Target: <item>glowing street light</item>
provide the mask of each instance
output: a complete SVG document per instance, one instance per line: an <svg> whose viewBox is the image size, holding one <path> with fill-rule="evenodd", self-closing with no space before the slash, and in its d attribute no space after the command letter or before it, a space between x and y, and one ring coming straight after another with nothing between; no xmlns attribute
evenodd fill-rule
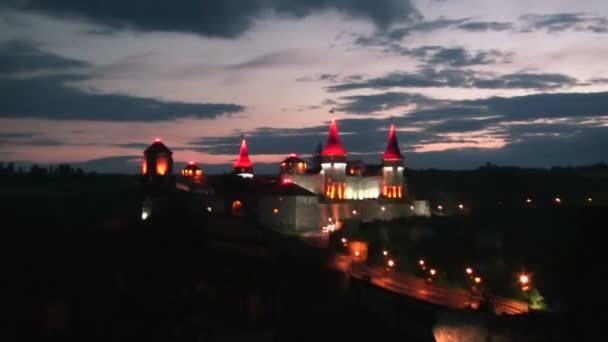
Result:
<svg viewBox="0 0 608 342"><path fill-rule="evenodd" d="M473 272L472 268L468 267L467 266L466 270L465 270L468 275L472 275Z"/></svg>
<svg viewBox="0 0 608 342"><path fill-rule="evenodd" d="M414 205L410 206L410 210L414 210L414 206L412 206Z"/></svg>
<svg viewBox="0 0 608 342"><path fill-rule="evenodd" d="M464 205L463 204L459 204L458 207L461 211L462 210L464 209Z"/></svg>
<svg viewBox="0 0 608 342"><path fill-rule="evenodd" d="M383 205L381 208L382 211L385 211L386 209Z"/></svg>
<svg viewBox="0 0 608 342"><path fill-rule="evenodd" d="M525 199L526 203L530 204L531 202L532 204L532 199L528 197L528 198Z"/></svg>
<svg viewBox="0 0 608 342"><path fill-rule="evenodd" d="M442 205L438 205L437 208L437 209L441 211L442 209L443 211L443 206Z"/></svg>
<svg viewBox="0 0 608 342"><path fill-rule="evenodd" d="M387 264L389 267L393 267L395 264L394 260L390 259L389 259L387 263Z"/></svg>
<svg viewBox="0 0 608 342"><path fill-rule="evenodd" d="M357 249L357 251L355 251L355 255L357 258L360 254L360 253Z"/></svg>
<svg viewBox="0 0 608 342"><path fill-rule="evenodd" d="M555 197L554 200L556 204L560 204L562 203L562 199L559 197Z"/></svg>
<svg viewBox="0 0 608 342"><path fill-rule="evenodd" d="M591 203L593 201L592 197L588 197L587 200L588 203Z"/></svg>
<svg viewBox="0 0 608 342"><path fill-rule="evenodd" d="M528 291L530 288L530 279L529 275L525 274L521 274L519 278L519 281L521 285L523 291Z"/></svg>
<svg viewBox="0 0 608 342"><path fill-rule="evenodd" d="M435 276L436 274L436 270L434 269L430 269L429 273L430 273L431 276Z"/></svg>
<svg viewBox="0 0 608 342"><path fill-rule="evenodd" d="M388 255L388 251L386 250L384 250L383 253L384 256L387 256Z"/></svg>
<svg viewBox="0 0 608 342"><path fill-rule="evenodd" d="M482 278L478 276L474 278L474 282L478 284L480 284L482 282Z"/></svg>
<svg viewBox="0 0 608 342"><path fill-rule="evenodd" d="M424 266L425 262L423 259L420 259L419 261L419 265L422 266Z"/></svg>
<svg viewBox="0 0 608 342"><path fill-rule="evenodd" d="M352 212L353 215L356 215L357 213L356 209L355 211L354 209Z"/></svg>

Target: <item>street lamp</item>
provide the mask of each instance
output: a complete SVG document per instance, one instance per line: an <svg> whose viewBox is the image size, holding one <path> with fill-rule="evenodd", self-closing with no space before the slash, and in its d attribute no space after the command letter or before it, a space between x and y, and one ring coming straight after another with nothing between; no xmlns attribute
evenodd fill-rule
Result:
<svg viewBox="0 0 608 342"><path fill-rule="evenodd" d="M460 210L464 210L464 206L462 203L458 205L458 207Z"/></svg>
<svg viewBox="0 0 608 342"><path fill-rule="evenodd" d="M422 259L420 259L419 262L419 264L421 268L423 271L426 270L425 261Z"/></svg>
<svg viewBox="0 0 608 342"><path fill-rule="evenodd" d="M554 200L556 204L560 204L562 203L562 199L559 197L555 197Z"/></svg>
<svg viewBox="0 0 608 342"><path fill-rule="evenodd" d="M383 250L383 255L386 256L388 255L388 251L387 250Z"/></svg>
<svg viewBox="0 0 608 342"><path fill-rule="evenodd" d="M473 271L472 268L468 267L465 269L465 271L468 275L472 275Z"/></svg>
<svg viewBox="0 0 608 342"><path fill-rule="evenodd" d="M526 274L521 274L519 277L519 281L521 285L522 290L524 291L528 291L530 288L530 276Z"/></svg>

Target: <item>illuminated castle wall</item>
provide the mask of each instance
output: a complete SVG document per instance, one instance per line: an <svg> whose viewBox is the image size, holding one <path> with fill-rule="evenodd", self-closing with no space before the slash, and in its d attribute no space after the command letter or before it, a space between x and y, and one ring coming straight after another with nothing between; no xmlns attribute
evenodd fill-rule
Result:
<svg viewBox="0 0 608 342"><path fill-rule="evenodd" d="M322 195L328 200L358 200L383 198L396 200L405 199L405 182L403 162L404 158L399 149L394 124L390 128L387 147L382 158L382 169L373 175L362 162L347 162L347 154L341 143L336 121L332 118L327 143L321 154L321 165L322 169L319 174L305 174L306 163L294 154L291 155L281 163L281 180L295 183L313 193Z"/></svg>

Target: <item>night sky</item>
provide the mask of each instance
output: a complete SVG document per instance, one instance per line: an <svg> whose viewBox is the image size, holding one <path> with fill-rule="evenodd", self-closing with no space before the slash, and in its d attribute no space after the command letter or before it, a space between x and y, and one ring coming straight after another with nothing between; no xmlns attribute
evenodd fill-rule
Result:
<svg viewBox="0 0 608 342"><path fill-rule="evenodd" d="M0 160L42 164L66 162L100 172L138 172L142 151L158 136L172 149L178 165L194 159L209 172L228 171L238 152L241 133L248 138L249 151L258 171L277 171L277 163L291 152L310 156L319 141L325 141L331 115L336 117L349 158L377 164L385 147L389 124L395 122L407 167L467 169L484 164L542 167L589 164L608 160L608 3L604 0L523 0L501 1L473 0L200 0L92 1L70 0L0 0Z"/></svg>

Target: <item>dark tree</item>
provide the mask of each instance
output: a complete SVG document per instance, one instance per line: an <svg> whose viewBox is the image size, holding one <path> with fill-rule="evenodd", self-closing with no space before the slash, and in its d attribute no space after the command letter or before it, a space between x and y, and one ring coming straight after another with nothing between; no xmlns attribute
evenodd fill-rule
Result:
<svg viewBox="0 0 608 342"><path fill-rule="evenodd" d="M310 165L310 171L316 173L320 172L321 170L321 155L323 147L321 142L319 141L316 148L315 152L311 158Z"/></svg>

